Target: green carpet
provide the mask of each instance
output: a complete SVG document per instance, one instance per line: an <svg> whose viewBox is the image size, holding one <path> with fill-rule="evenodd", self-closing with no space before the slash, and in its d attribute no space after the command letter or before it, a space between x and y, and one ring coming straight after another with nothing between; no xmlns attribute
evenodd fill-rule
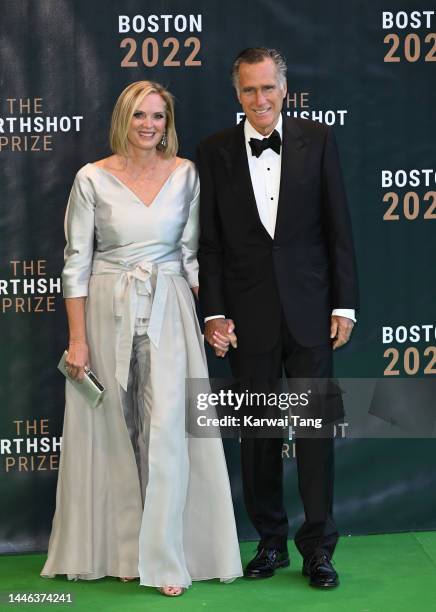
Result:
<svg viewBox="0 0 436 612"><path fill-rule="evenodd" d="M68 582L65 578L43 579L38 576L44 560L44 555L13 555L0 557L1 595L0 610L25 609L70 609L75 612L92 610L134 612L177 610L183 612L256 612L268 609L272 612L431 612L436 610L436 532L425 532L375 536L343 537L335 554L335 565L342 581L339 588L327 591L310 588L301 573L301 560L290 541L291 567L277 571L273 578L259 581L240 579L228 585L213 581L196 583L181 597L173 599L166 598L150 588L139 587L137 582L123 584L115 579L108 578L93 582ZM74 605L62 604L43 605L7 603L6 596L10 592L41 592L73 593ZM241 547L244 564L252 557L255 545L251 543L243 543Z"/></svg>

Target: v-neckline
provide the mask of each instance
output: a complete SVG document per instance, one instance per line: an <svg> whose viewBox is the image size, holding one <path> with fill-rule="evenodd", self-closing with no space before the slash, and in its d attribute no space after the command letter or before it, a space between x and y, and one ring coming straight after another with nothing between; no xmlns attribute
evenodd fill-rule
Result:
<svg viewBox="0 0 436 612"><path fill-rule="evenodd" d="M90 164L100 170L114 179L129 192L135 197L138 202L140 202L143 207L147 209L151 208L168 183L170 179L178 169L185 164L188 160L182 159L170 173L165 180L154 197L149 204L147 204L123 181L111 172L102 167L95 164L94 162Z"/></svg>

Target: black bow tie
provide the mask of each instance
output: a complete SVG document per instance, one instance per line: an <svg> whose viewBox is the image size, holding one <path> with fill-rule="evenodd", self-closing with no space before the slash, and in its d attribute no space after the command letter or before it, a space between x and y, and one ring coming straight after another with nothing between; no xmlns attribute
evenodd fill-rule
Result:
<svg viewBox="0 0 436 612"><path fill-rule="evenodd" d="M266 149L270 148L278 154L280 154L281 143L281 139L279 133L275 129L268 138L258 139L252 138L248 141L251 148L252 155L259 157L262 153Z"/></svg>

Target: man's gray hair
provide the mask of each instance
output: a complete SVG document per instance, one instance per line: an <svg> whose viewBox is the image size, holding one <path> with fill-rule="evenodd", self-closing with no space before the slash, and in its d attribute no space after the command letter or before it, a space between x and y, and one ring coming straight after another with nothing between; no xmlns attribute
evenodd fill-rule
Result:
<svg viewBox="0 0 436 612"><path fill-rule="evenodd" d="M239 93L239 68L242 63L255 64L260 63L269 57L274 62L277 68L278 80L281 87L285 86L287 70L286 60L282 54L278 51L276 49L263 47L251 47L244 50L238 54L233 63L232 70L232 82L237 92Z"/></svg>

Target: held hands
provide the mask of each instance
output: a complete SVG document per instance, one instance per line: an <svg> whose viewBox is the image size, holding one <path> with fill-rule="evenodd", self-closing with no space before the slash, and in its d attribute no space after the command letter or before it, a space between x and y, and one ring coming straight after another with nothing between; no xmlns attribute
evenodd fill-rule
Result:
<svg viewBox="0 0 436 612"><path fill-rule="evenodd" d="M212 319L206 322L204 334L207 341L214 350L217 357L225 357L229 349L229 344L231 344L233 348L237 349L237 337L234 332L235 326L232 319L218 318L216 319Z"/></svg>
<svg viewBox="0 0 436 612"><path fill-rule="evenodd" d="M354 326L354 322L349 318L336 315L331 315L331 330L330 337L333 341L333 350L334 350L346 344L349 340Z"/></svg>
<svg viewBox="0 0 436 612"><path fill-rule="evenodd" d="M89 352L87 343L84 341L78 341L70 340L67 356L65 361L66 363L66 369L68 374L71 379L81 381L84 377L84 368L89 366Z"/></svg>

